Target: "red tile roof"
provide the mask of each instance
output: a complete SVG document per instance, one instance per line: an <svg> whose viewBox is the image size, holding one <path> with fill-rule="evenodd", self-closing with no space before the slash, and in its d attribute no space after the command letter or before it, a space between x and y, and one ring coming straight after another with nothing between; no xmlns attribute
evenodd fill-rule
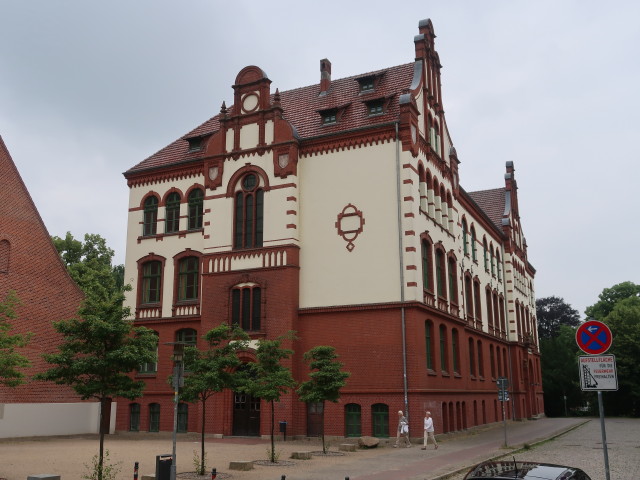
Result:
<svg viewBox="0 0 640 480"><path fill-rule="evenodd" d="M502 231L502 220L505 208L505 188L498 188L494 189L471 192L467 192L469 196L481 209L498 229Z"/></svg>
<svg viewBox="0 0 640 480"><path fill-rule="evenodd" d="M280 92L281 103L283 110L283 117L292 124L301 140L391 122L397 120L399 112L398 100L401 93L411 85L414 71L414 63L410 63L398 66L332 81L328 92L320 97L320 83L301 88ZM128 170L125 175L151 169L160 168L199 158L203 152L189 153L186 138L215 133L220 127L218 114L185 135ZM347 106L336 124L322 125L320 111L336 108ZM366 102L380 98L390 99L387 109L384 113L369 117ZM379 76L379 80L374 91L360 94L358 78ZM228 110L233 113L233 106Z"/></svg>

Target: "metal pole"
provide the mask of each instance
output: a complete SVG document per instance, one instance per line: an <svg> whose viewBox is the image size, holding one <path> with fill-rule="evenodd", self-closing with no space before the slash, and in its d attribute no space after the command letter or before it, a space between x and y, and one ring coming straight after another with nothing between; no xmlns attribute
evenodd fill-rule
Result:
<svg viewBox="0 0 640 480"><path fill-rule="evenodd" d="M172 460L170 474L170 480L176 480L176 453L177 431L177 426L178 406L179 396L177 386L174 393L174 413L173 432L172 439L173 443L172 452Z"/></svg>
<svg viewBox="0 0 640 480"><path fill-rule="evenodd" d="M507 435L507 424L506 420L505 403L506 402L502 401L502 411L503 415L504 433L504 446L506 447L508 446Z"/></svg>
<svg viewBox="0 0 640 480"><path fill-rule="evenodd" d="M602 440L604 459L605 466L606 480L610 480L610 475L608 455L608 450L606 438L606 434L604 418L604 412L602 396L602 391L598 391L598 399L600 419L601 426Z"/></svg>

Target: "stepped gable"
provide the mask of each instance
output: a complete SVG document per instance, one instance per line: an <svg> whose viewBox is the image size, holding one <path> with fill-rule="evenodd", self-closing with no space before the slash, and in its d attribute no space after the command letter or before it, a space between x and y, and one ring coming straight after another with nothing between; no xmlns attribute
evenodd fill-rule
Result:
<svg viewBox="0 0 640 480"><path fill-rule="evenodd" d="M505 213L505 188L496 188L494 189L484 190L472 192L467 192L469 196L481 209L498 229L502 231L502 219Z"/></svg>
<svg viewBox="0 0 640 480"><path fill-rule="evenodd" d="M411 86L414 74L414 62L394 67L365 73L341 79L331 80L328 90L321 96L320 85L316 84L296 89L280 92L280 103L283 109L283 118L292 124L301 140L327 135L333 135L355 129L397 121L399 114L399 95ZM172 143L128 170L125 175L197 160L204 156L204 150L190 153L187 138L209 136L220 129L219 115L216 115ZM331 125L322 125L320 112L335 108L344 108L340 121ZM366 102L383 98L389 102L386 111L380 115L368 116ZM366 93L360 93L359 78L377 77L376 90ZM234 105L228 108L229 113L234 113ZM271 94L271 104L275 95Z"/></svg>
<svg viewBox="0 0 640 480"><path fill-rule="evenodd" d="M30 376L49 367L42 360L42 354L55 352L62 337L54 331L52 323L59 320L73 318L76 314L84 295L68 274L30 195L1 137L0 138L0 219L0 300L4 300L9 291L14 290L21 303L16 310L17 318L12 321L11 333L32 333L31 342L22 352L30 359L32 367L26 373ZM40 402L74 402L79 400L70 388L56 385L46 382L31 382L13 389L0 386L0 396L5 403Z"/></svg>

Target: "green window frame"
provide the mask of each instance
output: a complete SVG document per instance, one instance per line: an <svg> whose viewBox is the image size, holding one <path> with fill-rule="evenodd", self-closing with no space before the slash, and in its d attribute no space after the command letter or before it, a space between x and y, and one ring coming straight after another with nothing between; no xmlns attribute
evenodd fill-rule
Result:
<svg viewBox="0 0 640 480"><path fill-rule="evenodd" d="M360 92L364 93L365 92L369 92L374 91L374 79L373 77L369 77L367 78L363 78L359 80Z"/></svg>
<svg viewBox="0 0 640 480"><path fill-rule="evenodd" d="M447 294L445 286L444 263L444 253L440 250L436 248L436 259L435 263L436 271L436 278L437 294L439 297L446 298Z"/></svg>
<svg viewBox="0 0 640 480"><path fill-rule="evenodd" d="M452 258L448 258L448 274L449 292L450 300L457 305L458 303L457 273L456 264L455 260Z"/></svg>
<svg viewBox="0 0 640 480"><path fill-rule="evenodd" d="M422 266L422 272L423 290L431 290L431 277L432 273L431 260L431 245L427 240L423 240L421 244Z"/></svg>
<svg viewBox="0 0 640 480"><path fill-rule="evenodd" d="M179 261L178 295L178 301L198 300L199 284L199 257L187 257Z"/></svg>
<svg viewBox="0 0 640 480"><path fill-rule="evenodd" d="M445 325L440 325L439 330L440 359L440 364L442 372L447 372L448 370L447 352L446 329Z"/></svg>
<svg viewBox="0 0 640 480"><path fill-rule="evenodd" d="M160 302L161 291L162 263L159 261L150 261L143 264L142 273L142 304L152 304Z"/></svg>
<svg viewBox="0 0 640 480"><path fill-rule="evenodd" d="M202 189L195 189L189 194L188 201L188 230L195 230L203 228L203 205L204 195Z"/></svg>
<svg viewBox="0 0 640 480"><path fill-rule="evenodd" d="M383 113L384 113L384 100L375 100L377 101L373 101L367 102L367 107L369 117L370 116L379 115Z"/></svg>
<svg viewBox="0 0 640 480"><path fill-rule="evenodd" d="M493 247L491 247L490 255L491 257L491 274L494 275L495 275L495 257Z"/></svg>
<svg viewBox="0 0 640 480"><path fill-rule="evenodd" d="M358 404L352 403L345 405L345 437L359 437L362 435L361 428L361 406Z"/></svg>
<svg viewBox="0 0 640 480"><path fill-rule="evenodd" d="M146 199L144 203L143 224L143 236L149 236L156 235L157 231L158 200L158 198L154 196L151 196Z"/></svg>
<svg viewBox="0 0 640 480"><path fill-rule="evenodd" d="M485 271L488 271L488 259L487 244L486 239L483 239L483 264Z"/></svg>
<svg viewBox="0 0 640 480"><path fill-rule="evenodd" d="M188 429L188 405L185 403L179 403L177 410L177 433L187 433Z"/></svg>
<svg viewBox="0 0 640 480"><path fill-rule="evenodd" d="M326 111L321 113L322 119L322 123L326 125L327 124L333 124L337 123L337 110L333 110L329 111Z"/></svg>
<svg viewBox="0 0 640 480"><path fill-rule="evenodd" d="M384 404L373 404L372 407L372 432L374 437L383 438L389 438L389 409L388 405Z"/></svg>
<svg viewBox="0 0 640 480"><path fill-rule="evenodd" d="M475 229L472 225L471 232L471 242L472 260L477 263L477 249L476 234Z"/></svg>
<svg viewBox="0 0 640 480"><path fill-rule="evenodd" d="M172 192L168 197L166 202L165 209L165 233L175 233L179 231L180 209L180 201L181 203L180 195L176 192Z"/></svg>
<svg viewBox="0 0 640 480"><path fill-rule="evenodd" d="M149 405L149 432L159 432L160 428L160 405L157 403L153 403Z"/></svg>
<svg viewBox="0 0 640 480"><path fill-rule="evenodd" d="M187 344L193 346L195 346L197 342L197 330L189 328L184 328L186 329L181 329L177 331L175 337L175 341Z"/></svg>
<svg viewBox="0 0 640 480"><path fill-rule="evenodd" d="M458 333L457 329L452 329L452 347L453 373L459 373L459 342Z"/></svg>
<svg viewBox="0 0 640 480"><path fill-rule="evenodd" d="M158 339L159 333L154 331L153 333L156 335L156 351L155 355L156 359L152 362L148 362L141 364L138 373L141 374L153 374L157 373L157 368L158 346Z"/></svg>
<svg viewBox="0 0 640 480"><path fill-rule="evenodd" d="M140 429L140 403L133 403L129 405L129 412L130 416L129 423L129 431L138 432Z"/></svg>
<svg viewBox="0 0 640 480"><path fill-rule="evenodd" d="M434 370L433 345L433 323L428 320L425 323L425 342L426 364L426 368L429 370Z"/></svg>
<svg viewBox="0 0 640 480"><path fill-rule="evenodd" d="M466 220L463 219L462 224L463 244L463 252L466 257L469 254L468 247L468 232Z"/></svg>
<svg viewBox="0 0 640 480"><path fill-rule="evenodd" d="M264 190L259 187L259 176L255 173L248 173L239 181L240 189L236 193L235 197L234 220L234 249L240 249L262 247L263 243L264 203Z"/></svg>
<svg viewBox="0 0 640 480"><path fill-rule="evenodd" d="M232 325L238 326L245 331L261 331L261 309L262 295L261 288L257 286L237 288L232 289Z"/></svg>

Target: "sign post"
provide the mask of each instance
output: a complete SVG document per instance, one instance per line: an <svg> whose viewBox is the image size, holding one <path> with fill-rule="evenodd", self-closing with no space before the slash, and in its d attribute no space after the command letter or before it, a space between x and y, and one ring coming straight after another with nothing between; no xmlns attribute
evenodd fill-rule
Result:
<svg viewBox="0 0 640 480"><path fill-rule="evenodd" d="M582 324L576 331L576 341L579 348L589 355L579 357L580 379L582 391L597 391L604 457L606 480L610 480L610 474L604 417L604 410L602 396L602 390L618 390L616 368L614 355L603 355L612 345L612 335L608 325L593 319Z"/></svg>
<svg viewBox="0 0 640 480"><path fill-rule="evenodd" d="M498 377L497 381L498 393L498 400L501 402L504 428L504 447L508 447L507 436L507 426L506 421L505 402L509 402L508 385L508 379L505 377Z"/></svg>

